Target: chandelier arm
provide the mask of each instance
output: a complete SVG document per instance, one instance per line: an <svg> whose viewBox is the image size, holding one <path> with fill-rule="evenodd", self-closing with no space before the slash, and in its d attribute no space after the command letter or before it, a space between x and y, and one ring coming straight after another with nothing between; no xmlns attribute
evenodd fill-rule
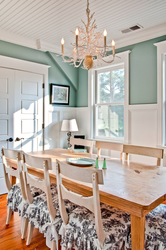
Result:
<svg viewBox="0 0 166 250"><path fill-rule="evenodd" d="M102 61L104 61L106 63L112 63L114 61L115 57L112 57L114 58L110 61L107 61L102 58L101 57Z"/></svg>
<svg viewBox="0 0 166 250"><path fill-rule="evenodd" d="M81 62L85 59L82 59L79 63L79 64L74 63L76 62L73 63L76 68L81 67L79 66L83 63Z"/></svg>
<svg viewBox="0 0 166 250"><path fill-rule="evenodd" d="M111 46L106 45L106 40L104 37L104 44L103 41L103 36L102 32L97 32L97 28L96 21L94 17L95 12L91 14L89 7L89 0L87 0L87 5L86 12L87 20L86 24L82 19L81 21L83 25L81 27L77 27L78 32L76 34L76 30L75 32L71 31L72 33L75 37L76 41L75 43L71 43L71 46L74 47L72 52L71 52L70 56L62 54L63 61L74 65L74 67L78 68L83 63L84 68L88 69L92 68L94 63L93 60L97 58L97 65L100 60L101 60L106 63L111 63L114 61L115 57L115 44L114 40ZM107 56L107 52L111 49L113 50L113 54ZM64 48L64 42L62 42L62 52ZM105 58L111 59L109 61L105 60ZM78 36L79 33L79 38Z"/></svg>

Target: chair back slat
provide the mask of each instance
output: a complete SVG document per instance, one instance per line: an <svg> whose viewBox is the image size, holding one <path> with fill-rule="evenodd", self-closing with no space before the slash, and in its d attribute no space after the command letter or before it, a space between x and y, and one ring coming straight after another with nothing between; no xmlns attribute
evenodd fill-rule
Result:
<svg viewBox="0 0 166 250"><path fill-rule="evenodd" d="M74 138L70 138L70 144L72 145L72 149L74 152L74 145L79 145L89 147L89 153L92 154L93 145L93 141L84 139Z"/></svg>
<svg viewBox="0 0 166 250"><path fill-rule="evenodd" d="M33 156L28 154L24 154L26 164L32 167L42 169L44 168L43 163L43 161L47 161L48 166L48 170L52 170L52 162L51 158L41 157Z"/></svg>
<svg viewBox="0 0 166 250"><path fill-rule="evenodd" d="M69 178L79 181L83 182L92 183L92 173L97 173L98 177L98 184L104 184L103 178L103 174L102 170L93 168L82 168L75 166L67 164L63 162L61 162L60 167L59 165L61 174Z"/></svg>
<svg viewBox="0 0 166 250"><path fill-rule="evenodd" d="M36 178L35 178L28 174L27 177L27 183L32 186L34 186L38 188L39 188L45 192L46 192L45 187L45 181L43 180L39 180Z"/></svg>
<svg viewBox="0 0 166 250"><path fill-rule="evenodd" d="M124 143L123 147L123 151L124 153L128 153L132 154L141 155L153 157L162 159L163 158L163 154L164 150L159 148L145 147L141 146L129 145L125 145Z"/></svg>
<svg viewBox="0 0 166 250"><path fill-rule="evenodd" d="M17 150L11 150L4 148L2 149L4 152L5 157L10 159L15 160L17 159L18 153L19 151L21 153L23 151Z"/></svg>
<svg viewBox="0 0 166 250"><path fill-rule="evenodd" d="M63 199L67 199L74 203L79 205L80 206L85 206L91 211L94 213L94 207L93 200L93 196L91 197L83 197L83 196L68 190L62 185L61 186L61 191L62 197Z"/></svg>
<svg viewBox="0 0 166 250"><path fill-rule="evenodd" d="M106 149L110 150L119 151L122 153L123 150L123 144L114 142L100 141L96 141L95 144L95 148L99 149L98 150L97 154L98 154L99 157L101 153L101 149ZM122 154L121 155L120 158L122 158Z"/></svg>
<svg viewBox="0 0 166 250"><path fill-rule="evenodd" d="M6 173L7 173L11 176L13 176L17 178L19 178L19 174L18 171L8 167L6 167Z"/></svg>
<svg viewBox="0 0 166 250"><path fill-rule="evenodd" d="M19 179L20 183L21 190L22 194L24 200L26 200L26 196L24 183L22 171L22 165L21 161L22 151L18 150L11 150L3 148L2 147L1 153L2 151L2 157L4 173L5 181L8 191L10 191L12 187L12 186L9 179L9 175L12 176L13 176ZM17 162L17 169L15 169L8 167L7 163L7 159L12 160L16 162ZM18 160L20 160L20 163L18 163Z"/></svg>
<svg viewBox="0 0 166 250"><path fill-rule="evenodd" d="M164 149L158 148L146 147L142 146L128 145L124 144L123 147L123 152L126 153L126 160L130 159L129 158L129 154L132 154L145 156L157 158L157 165L158 167L161 163L161 159L163 159L164 151Z"/></svg>
<svg viewBox="0 0 166 250"><path fill-rule="evenodd" d="M23 169L25 184L25 188L29 204L33 203L33 197L31 193L30 186L30 184L36 187L41 189L46 192L47 200L47 204L49 212L51 216L52 222L54 222L56 214L56 211L54 207L51 192L50 185L49 170L53 169L52 168L52 162L51 158L39 157L28 155L30 154L23 153ZM44 171L44 180L38 180L38 181L33 178L31 174L30 176L27 169L28 166L36 168L43 169Z"/></svg>

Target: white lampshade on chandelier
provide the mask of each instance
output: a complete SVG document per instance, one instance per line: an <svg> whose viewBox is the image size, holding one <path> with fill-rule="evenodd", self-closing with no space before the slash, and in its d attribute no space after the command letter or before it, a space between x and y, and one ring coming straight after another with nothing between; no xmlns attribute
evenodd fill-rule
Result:
<svg viewBox="0 0 166 250"><path fill-rule="evenodd" d="M115 42L116 41L112 40L111 46L107 46L106 39L107 35L107 31L105 29L102 35L102 32L96 32L97 27L95 19L93 21L94 12L91 16L90 13L89 4L89 0L87 0L87 7L86 11L87 19L87 24L85 24L85 22L81 20L84 26L82 27L77 27L75 31L76 32L72 32L75 36L75 43L71 43L71 44L74 48L70 55L64 54L64 46L65 42L64 38L61 39L62 51L62 57L64 61L70 63L74 65L74 67L78 67L83 63L84 68L89 70L89 69L93 67L94 63L93 61L96 57L98 66L101 59L103 62L109 63L113 62L115 57ZM107 52L111 50L112 48L112 55L107 56L107 53ZM106 57L109 59L107 60L103 59Z"/></svg>

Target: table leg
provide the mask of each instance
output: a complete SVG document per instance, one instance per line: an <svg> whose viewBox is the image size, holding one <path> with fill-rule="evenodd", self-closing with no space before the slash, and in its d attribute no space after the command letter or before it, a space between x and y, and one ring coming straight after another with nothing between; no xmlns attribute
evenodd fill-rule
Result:
<svg viewBox="0 0 166 250"><path fill-rule="evenodd" d="M132 246L132 250L144 250L145 233L145 216L143 217L139 217L132 215L131 216L131 234Z"/></svg>

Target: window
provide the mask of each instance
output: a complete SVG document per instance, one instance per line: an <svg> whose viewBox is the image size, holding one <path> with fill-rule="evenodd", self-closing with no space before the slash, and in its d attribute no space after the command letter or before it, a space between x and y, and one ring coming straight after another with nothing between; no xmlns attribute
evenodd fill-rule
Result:
<svg viewBox="0 0 166 250"><path fill-rule="evenodd" d="M157 46L157 95L158 117L158 125L157 123L158 131L158 145L161 146L166 146L166 41L163 41L161 42L156 43L153 45Z"/></svg>
<svg viewBox="0 0 166 250"><path fill-rule="evenodd" d="M103 63L97 68L89 70L89 90L91 94L89 96L89 104L91 104L91 138L102 140L117 141L128 143L128 108L129 102L128 98L129 94L129 56L130 51L124 51L126 52L119 53L118 56L112 64Z"/></svg>
<svg viewBox="0 0 166 250"><path fill-rule="evenodd" d="M104 70L96 71L96 90L95 113L96 120L95 124L95 137L109 138L111 139L124 138L124 97L125 93L124 88L124 67L123 66L119 67L114 67Z"/></svg>

